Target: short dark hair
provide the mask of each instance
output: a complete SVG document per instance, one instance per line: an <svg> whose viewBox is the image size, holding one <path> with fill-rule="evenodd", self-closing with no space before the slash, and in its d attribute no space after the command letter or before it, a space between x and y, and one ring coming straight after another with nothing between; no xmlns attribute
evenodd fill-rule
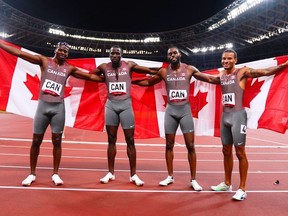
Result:
<svg viewBox="0 0 288 216"><path fill-rule="evenodd" d="M225 50L224 50L222 54L227 53L233 53L236 60L237 58L237 52L235 50L231 49L227 49Z"/></svg>
<svg viewBox="0 0 288 216"><path fill-rule="evenodd" d="M170 46L169 46L168 50L174 48L178 50L180 52L179 48L177 46L173 45L172 45Z"/></svg>
<svg viewBox="0 0 288 216"><path fill-rule="evenodd" d="M110 51L111 50L114 48L119 49L122 55L123 50L122 49L119 45L114 45L110 47Z"/></svg>
<svg viewBox="0 0 288 216"><path fill-rule="evenodd" d="M57 45L57 47L64 46L66 46L69 50L70 46L67 42L58 42Z"/></svg>

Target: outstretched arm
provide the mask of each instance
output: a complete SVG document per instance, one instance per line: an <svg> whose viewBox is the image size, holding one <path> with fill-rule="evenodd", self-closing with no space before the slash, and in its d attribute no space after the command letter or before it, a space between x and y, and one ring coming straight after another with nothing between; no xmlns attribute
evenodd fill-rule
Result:
<svg viewBox="0 0 288 216"><path fill-rule="evenodd" d="M132 61L128 61L128 65L129 63L131 67L131 70L138 73L147 74L158 74L156 73L160 70L160 66L159 68L153 67L149 67L141 66Z"/></svg>
<svg viewBox="0 0 288 216"><path fill-rule="evenodd" d="M162 80L162 76L160 72L160 71L155 75L154 75L149 78L138 80L134 80L133 79L132 84L135 84L141 86L151 86L155 84L160 82Z"/></svg>
<svg viewBox="0 0 288 216"><path fill-rule="evenodd" d="M216 76L211 75L201 72L196 68L193 66L189 66L189 68L192 72L192 75L198 80L214 84L220 84L220 78L219 74Z"/></svg>
<svg viewBox="0 0 288 216"><path fill-rule="evenodd" d="M104 78L103 76L99 76L94 73L87 73L76 68L72 71L72 74L71 75L77 78L91 81L98 82L104 82Z"/></svg>
<svg viewBox="0 0 288 216"><path fill-rule="evenodd" d="M245 67L241 68L241 69L243 76L241 77L246 78L254 78L264 76L269 76L277 73L281 71L287 67L288 65L288 59L286 62L277 66L269 67L270 68L259 69L255 69L247 67Z"/></svg>
<svg viewBox="0 0 288 216"><path fill-rule="evenodd" d="M41 66L42 66L43 62L43 59L47 57L45 57L40 55L33 55L29 53L18 49L14 47L10 46L6 44L2 41L0 39L0 48L13 55L21 58L33 64L37 64Z"/></svg>
<svg viewBox="0 0 288 216"><path fill-rule="evenodd" d="M204 72L197 71L199 72L195 72L193 75L196 79L202 81L214 84L220 84L220 79L219 75L215 76L203 73Z"/></svg>

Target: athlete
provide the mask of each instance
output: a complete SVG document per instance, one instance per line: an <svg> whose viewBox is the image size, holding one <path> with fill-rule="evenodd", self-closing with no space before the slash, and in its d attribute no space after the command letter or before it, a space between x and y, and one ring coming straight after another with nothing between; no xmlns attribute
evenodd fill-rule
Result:
<svg viewBox="0 0 288 216"><path fill-rule="evenodd" d="M62 137L65 121L64 91L67 78L71 75L77 78L94 81L102 82L103 78L79 70L75 67L68 64L66 61L69 51L69 45L65 42L61 42L57 43L54 57L48 57L41 55L34 55L11 46L0 40L0 48L11 54L21 58L33 64L39 65L41 70L41 83L40 94L37 109L34 118L34 127L32 144L30 150L30 174L22 182L22 186L30 186L36 179L36 166L40 150L40 146L43 140L44 134L49 124L51 126L53 150L53 171L52 180L56 186L62 185L63 181L58 174L62 152Z"/></svg>
<svg viewBox="0 0 288 216"><path fill-rule="evenodd" d="M127 145L127 154L129 159L130 171L130 181L138 186L144 185L144 182L136 175L136 151L134 137L135 123L130 94L132 72L154 74L160 69L152 69L141 66L132 61L127 61L121 60L122 56L122 49L118 46L111 46L110 53L110 58L111 62L107 63L103 63L96 68L93 72L99 76L104 76L108 91L108 98L105 107L105 122L108 139L107 158L108 156L108 172L104 177L100 179L100 182L106 184L111 180L115 180L114 165L115 163L117 134L120 123L124 132L125 138Z"/></svg>
<svg viewBox="0 0 288 216"><path fill-rule="evenodd" d="M232 184L231 182L233 166L233 160L232 147L234 145L239 164L240 184L235 194L232 198L236 200L244 200L247 196L247 192L245 191L248 168L248 161L245 148L247 123L247 115L243 105L243 96L245 89L245 85L248 78L255 78L263 76L267 76L278 73L288 65L288 61L277 66L264 69L255 69L247 67L238 68L234 67L237 62L237 53L231 49L226 49L222 55L222 62L223 69L217 77L222 89L222 98L223 110L221 124L221 132L222 150L224 158L224 165L225 177L223 182L215 186L211 186L211 189L215 191L232 191Z"/></svg>
<svg viewBox="0 0 288 216"><path fill-rule="evenodd" d="M132 83L142 86L150 86L160 82L162 79L165 82L168 99L168 104L165 113L164 124L166 143L165 155L168 174L167 178L159 183L162 187L174 183L173 170L174 147L175 141L176 131L179 125L183 134L188 154L188 159L190 170L190 181L192 188L196 191L200 191L203 189L196 180L196 152L194 144L194 123L189 100L190 80L193 76L197 79L208 82L217 82L216 78L202 73L195 67L181 62L181 54L178 48L173 46L168 49L167 58L170 63L167 68L161 68L157 74L148 79L136 80Z"/></svg>

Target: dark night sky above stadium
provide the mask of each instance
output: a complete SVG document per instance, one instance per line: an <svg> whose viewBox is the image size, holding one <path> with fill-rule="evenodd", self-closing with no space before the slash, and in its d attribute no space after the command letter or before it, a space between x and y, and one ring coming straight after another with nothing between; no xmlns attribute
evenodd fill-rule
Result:
<svg viewBox="0 0 288 216"><path fill-rule="evenodd" d="M135 1L119 0L115 1L111 0L85 1L61 0L2 0L5 2L24 13L42 20L69 27L98 31L113 32L142 33L168 31L186 27L198 23L207 19L231 4L235 0L165 0L161 1L153 0L141 0Z"/></svg>

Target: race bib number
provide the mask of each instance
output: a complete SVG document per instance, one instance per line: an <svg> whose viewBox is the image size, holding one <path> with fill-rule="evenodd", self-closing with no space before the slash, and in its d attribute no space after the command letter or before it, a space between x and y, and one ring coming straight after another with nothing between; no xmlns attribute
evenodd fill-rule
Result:
<svg viewBox="0 0 288 216"><path fill-rule="evenodd" d="M187 100L187 91L185 90L170 90L169 93L169 98L171 102L180 102L186 100Z"/></svg>
<svg viewBox="0 0 288 216"><path fill-rule="evenodd" d="M45 94L49 94L55 96L60 96L61 90L62 92L63 85L56 82L52 81L48 79L46 79L43 84L42 89L42 90Z"/></svg>
<svg viewBox="0 0 288 216"><path fill-rule="evenodd" d="M126 94L127 91L126 84L125 82L110 82L109 85L109 93L115 95L121 95Z"/></svg>
<svg viewBox="0 0 288 216"><path fill-rule="evenodd" d="M234 107L235 105L235 93L226 93L228 94L223 94L222 97L222 102L224 106L229 107Z"/></svg>
<svg viewBox="0 0 288 216"><path fill-rule="evenodd" d="M240 132L242 134L246 134L247 130L247 126L246 125L242 125L241 123L241 127Z"/></svg>

